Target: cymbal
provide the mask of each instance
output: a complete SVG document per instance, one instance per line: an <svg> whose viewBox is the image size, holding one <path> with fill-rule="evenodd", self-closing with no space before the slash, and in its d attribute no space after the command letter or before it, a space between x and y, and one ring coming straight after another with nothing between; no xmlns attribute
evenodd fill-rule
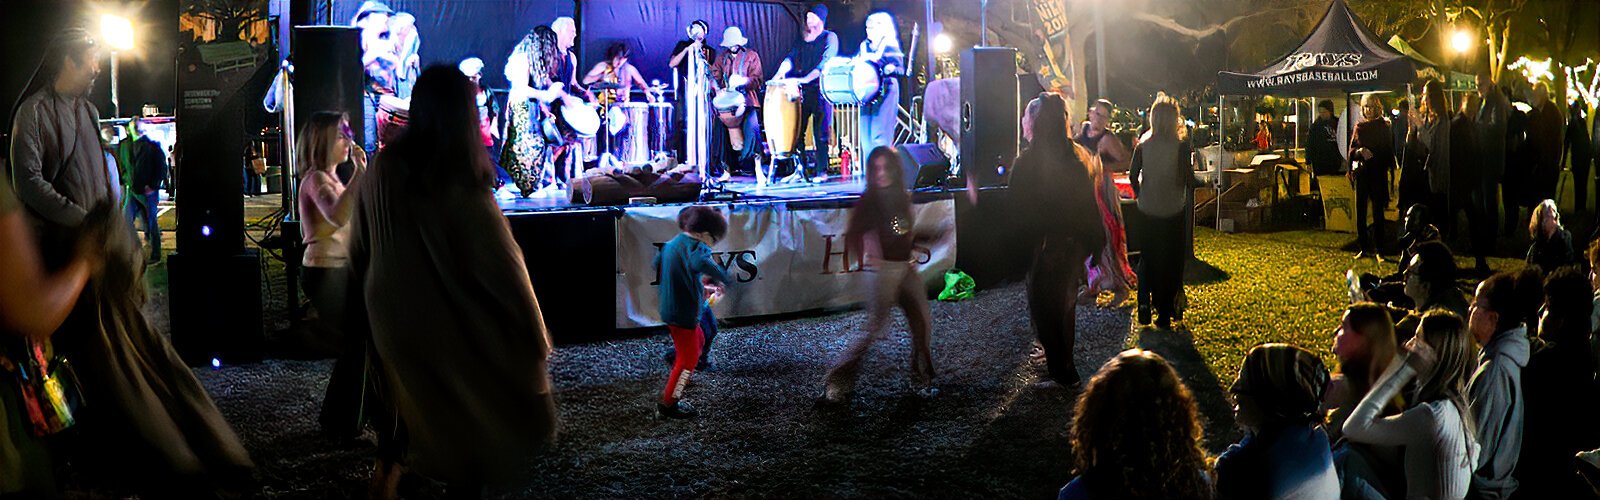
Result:
<svg viewBox="0 0 1600 500"><path fill-rule="evenodd" d="M590 85L590 90L619 90L624 87L619 83L607 82L598 82Z"/></svg>

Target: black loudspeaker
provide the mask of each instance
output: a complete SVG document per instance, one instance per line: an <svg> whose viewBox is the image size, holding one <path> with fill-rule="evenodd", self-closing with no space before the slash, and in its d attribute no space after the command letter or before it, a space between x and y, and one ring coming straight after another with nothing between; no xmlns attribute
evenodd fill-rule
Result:
<svg viewBox="0 0 1600 500"><path fill-rule="evenodd" d="M240 254L229 256L193 256L180 253L168 257L170 292L172 343L185 363L191 366L209 366L216 360L232 364L260 360L264 341L261 293L260 256L253 248Z"/></svg>
<svg viewBox="0 0 1600 500"><path fill-rule="evenodd" d="M960 164L963 171L983 186L996 185L1004 182L1006 170L1017 155L1019 122L1018 113L1018 85L1016 66L1017 49L1004 47L975 47L962 52L960 81L961 95L960 121L961 137Z"/></svg>
<svg viewBox="0 0 1600 500"><path fill-rule="evenodd" d="M897 151L901 159L904 172L904 180L906 187L917 188L935 186L943 184L949 175L950 163L947 157L933 144L903 144L897 147Z"/></svg>
<svg viewBox="0 0 1600 500"><path fill-rule="evenodd" d="M363 104L364 76L361 63L360 33L358 28L332 26L298 26L293 29L294 98L294 129L297 133L312 115L319 111L345 112L359 142L363 134L362 129L365 118Z"/></svg>

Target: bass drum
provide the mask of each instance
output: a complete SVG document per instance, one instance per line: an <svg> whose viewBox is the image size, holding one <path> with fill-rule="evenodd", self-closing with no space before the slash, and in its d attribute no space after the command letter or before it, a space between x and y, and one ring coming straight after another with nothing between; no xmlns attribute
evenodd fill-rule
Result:
<svg viewBox="0 0 1600 500"><path fill-rule="evenodd" d="M797 151L795 142L799 116L801 95L797 86L790 82L769 82L762 108L762 126L766 131L769 152L775 158L788 158L794 156Z"/></svg>
<svg viewBox="0 0 1600 500"><path fill-rule="evenodd" d="M859 63L852 59L843 57L836 57L824 65L820 79L820 87L823 97L831 103L839 105L861 105L874 101L880 93L881 82L878 72L872 64L863 62Z"/></svg>

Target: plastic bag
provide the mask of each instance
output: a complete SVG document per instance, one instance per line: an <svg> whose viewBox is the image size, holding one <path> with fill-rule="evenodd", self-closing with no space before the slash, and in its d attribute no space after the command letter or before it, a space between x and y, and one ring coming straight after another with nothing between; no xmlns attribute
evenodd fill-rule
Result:
<svg viewBox="0 0 1600 500"><path fill-rule="evenodd" d="M969 299L974 297L976 289L975 282L970 276L958 269L950 269L944 275L945 286L939 295L938 300L951 302Z"/></svg>

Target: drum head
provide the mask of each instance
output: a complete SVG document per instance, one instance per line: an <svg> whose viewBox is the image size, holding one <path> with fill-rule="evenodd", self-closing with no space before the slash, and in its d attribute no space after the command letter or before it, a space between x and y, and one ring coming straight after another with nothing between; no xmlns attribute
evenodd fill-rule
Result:
<svg viewBox="0 0 1600 500"><path fill-rule="evenodd" d="M614 135L620 133L627 125L627 115L621 106L611 106L607 113L607 129L610 135Z"/></svg>
<svg viewBox="0 0 1600 500"><path fill-rule="evenodd" d="M563 121L579 136L592 136L599 130L600 120L597 111L590 105L573 100L569 100L563 103L561 108Z"/></svg>
<svg viewBox="0 0 1600 500"><path fill-rule="evenodd" d="M712 101L713 108L719 111L731 111L743 106L745 102L745 98L743 94L736 91L724 90L718 92Z"/></svg>

